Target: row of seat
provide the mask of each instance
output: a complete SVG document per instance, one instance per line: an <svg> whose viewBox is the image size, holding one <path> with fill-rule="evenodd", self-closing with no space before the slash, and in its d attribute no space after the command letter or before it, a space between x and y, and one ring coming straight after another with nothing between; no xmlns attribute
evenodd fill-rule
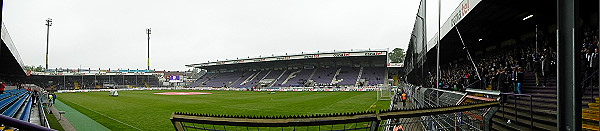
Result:
<svg viewBox="0 0 600 131"><path fill-rule="evenodd" d="M24 91L26 90L18 89L11 89L13 90L8 90L4 91L1 95L0 93L0 100L3 100L13 95L14 94L16 94Z"/></svg>
<svg viewBox="0 0 600 131"><path fill-rule="evenodd" d="M11 90L8 90L2 94L0 96L0 111L3 115L15 118L19 118L21 120L25 121L29 121L29 117L31 110L32 99L29 91L22 89L15 89ZM23 110L21 114L17 115L20 109Z"/></svg>
<svg viewBox="0 0 600 131"><path fill-rule="evenodd" d="M221 87L225 86L234 87L251 87L255 85L260 81L264 79L274 79L273 83L270 83L275 87L302 86L306 80L313 80L316 85L353 85L357 84L358 78L367 80L369 83L364 85L375 85L384 84L385 68L379 67L366 67L362 68L354 67L342 67L340 68L326 68L304 69L275 70L253 71L239 71L233 72L211 73L206 74L189 86L192 87L200 86L209 87Z"/></svg>

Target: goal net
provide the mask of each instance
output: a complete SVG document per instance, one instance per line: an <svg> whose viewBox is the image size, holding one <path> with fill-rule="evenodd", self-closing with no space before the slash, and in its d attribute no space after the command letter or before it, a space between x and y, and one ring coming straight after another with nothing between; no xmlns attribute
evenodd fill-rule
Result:
<svg viewBox="0 0 600 131"><path fill-rule="evenodd" d="M380 100L391 100L392 92L392 88L389 86L384 86L380 87L376 87L378 88L377 93L377 99Z"/></svg>

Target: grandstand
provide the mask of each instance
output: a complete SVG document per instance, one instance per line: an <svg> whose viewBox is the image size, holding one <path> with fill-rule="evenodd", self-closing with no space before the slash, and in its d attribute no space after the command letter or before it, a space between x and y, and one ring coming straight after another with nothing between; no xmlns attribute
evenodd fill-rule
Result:
<svg viewBox="0 0 600 131"><path fill-rule="evenodd" d="M502 104L501 108L495 115L492 126L492 130L569 130L559 122L571 120L582 121L582 127L575 127L585 130L598 130L598 118L597 105L595 100L598 96L597 72L598 68L590 68L596 61L585 59L587 55L593 54L598 42L598 1L588 1L574 2L577 6L577 30L573 34L577 36L574 41L576 49L575 56L582 57L569 58L582 63L573 65L578 68L576 74L580 75L574 83L580 83L575 87L584 95L576 95L576 103L581 102L584 115L580 118L563 118L559 117L560 112L559 83L557 70L562 69L557 67L559 58L561 54L555 43L560 43L560 39L570 38L559 38L558 8L557 2L552 2L536 0L528 1L492 1L464 0L442 25L440 43L437 42L438 33L428 42L416 42L421 39L420 32L413 32L413 38L407 52L406 62L408 83L425 87L457 91L464 91L470 89L481 89L498 91L502 92L500 96ZM438 82L437 75L437 61L439 55L439 62L440 77ZM570 97L562 99L564 107L564 102L574 100ZM571 116L575 116L576 112L568 112ZM515 87L520 83L520 90ZM439 44L439 54L436 48ZM567 45L562 43L558 45Z"/></svg>
<svg viewBox="0 0 600 131"><path fill-rule="evenodd" d="M327 52L304 53L298 54L254 58L231 60L187 65L185 66L207 70L206 74L199 78L192 84L188 87L225 87L248 88L258 87L259 88L282 87L350 87L375 86L388 84L387 80L388 76L387 61L387 50L382 49L356 50L342 50Z"/></svg>
<svg viewBox="0 0 600 131"><path fill-rule="evenodd" d="M272 129L289 130L303 129L310 130L393 130L403 126L406 130L541 130L598 130L600 58L595 50L599 50L598 1L577 1L577 26L572 29L576 50L572 72L566 71L559 61L561 57L568 56L560 52L562 46L559 20L560 4L541 0L519 1L502 1L463 0L442 26L437 36L427 42L423 18L419 18L424 8L420 8L406 56L406 68L393 68L388 61L388 50L382 49L321 51L238 59L185 65L199 72L192 73L139 70L50 70L46 72L24 72L22 63L3 26L0 60L8 62L0 67L0 81L10 83L5 93L0 95L1 130L9 129L34 130L49 130L44 108L48 103L43 88L75 92L93 92L85 94L64 93L66 103L98 113L89 116L97 116L101 113L127 115L126 111L112 109L95 111L87 107L106 109L95 102L120 103L121 108L129 108L127 103L148 102L137 105L135 113L147 113L141 108L149 108L154 110L164 117L165 112L172 112L170 122L176 130L268 130ZM154 86L158 90L172 90L173 85L165 84L170 76L185 76L186 87L179 90L197 90L208 91L218 98L207 95L194 97L168 97L160 96L160 100L154 98ZM381 101L379 97L366 111L361 107L358 112L348 112L336 113L338 106L344 109L347 103L373 103L362 101L372 96L367 91L381 91L383 86L391 92L390 101ZM278 112L290 104L301 103L316 107L323 107L320 102L342 99L331 103L341 104L333 108L334 113L308 112ZM119 118L102 116L104 124L117 121L124 125L112 125L112 129L140 129L121 121L133 123L143 121L126 116ZM264 105L267 100L263 101L265 95L282 105L271 108L252 108L242 114L226 114L246 109L248 105ZM102 91L107 88L120 88L123 95L138 96L127 99L107 98ZM576 74L571 86L565 86L565 72ZM365 91L347 96L361 98L355 101L347 101L343 95L351 91ZM577 111L564 113L569 100L574 101ZM576 92L574 98L564 98L565 87ZM568 122L573 118L577 127L560 126ZM155 123L136 124L148 126L142 129L155 129ZM325 96L322 91L337 93L340 97ZM319 102L309 101L304 96L320 97ZM152 91L132 93L135 88L145 88ZM389 102L389 107L375 107L380 102ZM405 102L400 96L405 92L409 97ZM289 102L288 94L294 94L293 102ZM22 80L32 84L17 84ZM96 101L78 98L102 99ZM274 112L283 113L276 115L269 115ZM571 114L568 118L560 115Z"/></svg>
<svg viewBox="0 0 600 131"><path fill-rule="evenodd" d="M38 85L46 88L53 87L54 90L88 89L105 88L112 88L119 87L123 88L128 87L156 87L163 86L162 82L166 81L162 73L152 72L133 72L111 71L107 71L101 72L97 71L90 73L88 73L92 71L74 72L32 72L30 77L28 79L29 81Z"/></svg>
<svg viewBox="0 0 600 131"><path fill-rule="evenodd" d="M34 85L18 83L26 79L26 72L24 71L23 64L17 50L12 41L3 22L2 24L2 41L0 45L0 61L3 61L0 65L0 82L4 82L6 86L5 91L0 96L0 121L0 130L6 130L8 131L17 129L26 130L50 130L49 125L45 116L45 111L42 105L46 101L39 97L43 95L40 91L44 89Z"/></svg>

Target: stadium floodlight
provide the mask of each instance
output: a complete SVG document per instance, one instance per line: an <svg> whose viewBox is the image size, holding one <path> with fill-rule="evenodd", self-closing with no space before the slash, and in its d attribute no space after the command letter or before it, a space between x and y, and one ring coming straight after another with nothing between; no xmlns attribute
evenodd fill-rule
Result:
<svg viewBox="0 0 600 131"><path fill-rule="evenodd" d="M532 15L534 14L527 16L523 18L523 22L524 21L534 16Z"/></svg>
<svg viewBox="0 0 600 131"><path fill-rule="evenodd" d="M47 22L46 25L48 26L52 26L52 19L51 18L47 18L46 21Z"/></svg>
<svg viewBox="0 0 600 131"><path fill-rule="evenodd" d="M151 28L147 28L146 31L147 36L148 34L147 40L148 38L148 50L147 65L147 67L148 65L147 70L150 70L150 59L149 61L150 53L150 40Z"/></svg>
<svg viewBox="0 0 600 131"><path fill-rule="evenodd" d="M48 70L48 57L49 41L49 27L52 26L52 20L51 18L47 18L46 20L46 24L44 25L47 25L47 40L46 55L46 68L44 69Z"/></svg>

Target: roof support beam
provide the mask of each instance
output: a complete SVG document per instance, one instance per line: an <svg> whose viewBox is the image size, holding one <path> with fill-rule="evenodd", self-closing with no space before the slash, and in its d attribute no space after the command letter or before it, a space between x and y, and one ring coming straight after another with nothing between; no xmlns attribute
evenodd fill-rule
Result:
<svg viewBox="0 0 600 131"><path fill-rule="evenodd" d="M557 110L557 130L564 131L581 131L582 118L581 111L581 97L577 94L581 93L580 86L581 77L577 73L582 69L578 69L576 64L579 59L576 56L576 47L575 43L577 30L575 26L577 15L576 5L579 4L579 0L557 0L557 22L558 26L557 35L557 43L558 69L557 75L558 79L557 92L558 101Z"/></svg>

